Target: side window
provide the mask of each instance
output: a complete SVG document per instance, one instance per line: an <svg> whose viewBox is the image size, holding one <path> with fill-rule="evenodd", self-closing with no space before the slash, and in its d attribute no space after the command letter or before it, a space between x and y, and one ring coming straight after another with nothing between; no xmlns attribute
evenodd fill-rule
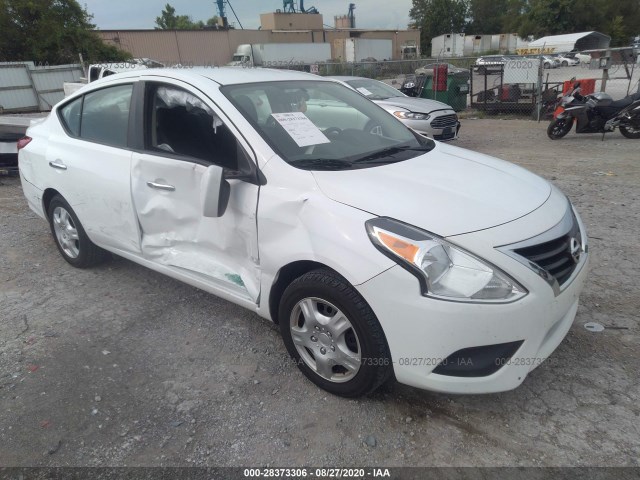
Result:
<svg viewBox="0 0 640 480"><path fill-rule="evenodd" d="M233 134L207 104L188 91L170 85L152 85L147 95L146 126L146 146L147 150L167 152L190 157L235 171L239 170L238 161L238 144Z"/></svg>
<svg viewBox="0 0 640 480"><path fill-rule="evenodd" d="M133 87L132 85L120 85L103 89L84 95L80 132L80 138L87 140L94 141L118 147L126 147L130 106Z"/></svg>
<svg viewBox="0 0 640 480"><path fill-rule="evenodd" d="M79 97L79 98L66 105L60 111L60 115L66 129L74 136L79 136L80 132L80 124L82 104L83 97Z"/></svg>

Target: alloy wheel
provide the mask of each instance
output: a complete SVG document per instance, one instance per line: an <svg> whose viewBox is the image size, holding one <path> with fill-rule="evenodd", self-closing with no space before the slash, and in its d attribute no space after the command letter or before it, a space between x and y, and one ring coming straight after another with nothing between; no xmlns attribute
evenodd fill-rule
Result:
<svg viewBox="0 0 640 480"><path fill-rule="evenodd" d="M77 229L69 212L65 208L58 206L54 209L53 216L53 225L56 238L61 248L65 254L71 258L77 258L80 252L79 243L79 237Z"/></svg>

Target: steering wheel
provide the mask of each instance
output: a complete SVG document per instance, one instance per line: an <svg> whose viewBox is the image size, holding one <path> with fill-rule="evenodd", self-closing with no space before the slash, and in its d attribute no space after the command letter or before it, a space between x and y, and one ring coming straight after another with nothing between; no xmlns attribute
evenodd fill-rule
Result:
<svg viewBox="0 0 640 480"><path fill-rule="evenodd" d="M275 118L270 115L269 116L266 121L265 124L266 127L271 129L275 128L278 124L278 123L275 119Z"/></svg>
<svg viewBox="0 0 640 480"><path fill-rule="evenodd" d="M322 132L328 137L334 137L334 138L338 136L342 133L342 129L341 129L337 127L330 127L326 129Z"/></svg>

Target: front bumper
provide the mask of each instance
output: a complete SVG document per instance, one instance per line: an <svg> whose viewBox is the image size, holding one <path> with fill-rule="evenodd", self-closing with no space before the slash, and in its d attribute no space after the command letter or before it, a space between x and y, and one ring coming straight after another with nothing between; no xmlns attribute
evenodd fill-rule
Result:
<svg viewBox="0 0 640 480"><path fill-rule="evenodd" d="M435 140L444 141L454 140L458 138L459 132L462 124L458 121L454 126L443 128L433 128L430 124L430 119L425 121L404 121L406 125L425 137L431 138Z"/></svg>
<svg viewBox="0 0 640 480"><path fill-rule="evenodd" d="M505 391L518 387L528 374L554 351L566 335L574 320L578 306L578 299L586 278L587 266L586 261L571 283L558 297L554 297L552 289L541 280L539 291L531 292L521 300L510 304L476 304L442 301L421 296L416 278L400 266L396 266L357 288L374 310L383 328L389 345L396 379L401 383L428 390L452 393L487 393ZM479 377L462 377L435 374L433 370L445 359L456 351L479 346L519 342L523 342L513 356L494 373Z"/></svg>
<svg viewBox="0 0 640 480"><path fill-rule="evenodd" d="M422 296L418 280L401 266L395 266L365 283L357 287L378 317L386 336L396 378L401 383L428 390L451 393L470 394L499 392L515 388L523 382L527 374L543 362L559 345L571 327L578 308L578 300L587 276L589 253L584 253L576 269L560 291L555 290L547 281L528 267L491 246L482 256L502 269L523 285L530 292L518 301L503 304L467 303L440 300ZM497 232L486 231L449 238L464 248L474 252L472 245L486 244L496 233L508 239L507 230L514 236L521 226L536 224L539 216L549 216L549 210L542 208L534 214L495 229ZM470 374L464 365L445 369L437 367L447 359L460 359L460 353L472 352L463 361L482 359L484 364L470 367L477 369ZM494 369L487 361L487 355L496 352ZM550 203L561 202L562 198L557 198Z"/></svg>

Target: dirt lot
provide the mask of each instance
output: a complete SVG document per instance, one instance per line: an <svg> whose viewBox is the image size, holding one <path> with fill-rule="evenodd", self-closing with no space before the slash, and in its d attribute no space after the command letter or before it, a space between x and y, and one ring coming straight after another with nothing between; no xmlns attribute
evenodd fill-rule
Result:
<svg viewBox="0 0 640 480"><path fill-rule="evenodd" d="M465 119L458 145L514 161L553 181L572 198L590 231L591 273L578 315L568 337L549 361L534 371L517 391L485 396L446 396L392 384L368 399L346 400L322 393L289 364L276 327L241 308L119 258L95 270L74 270L58 255L46 224L28 210L16 179L1 179L0 203L0 466L266 465L384 466L495 466L640 465L640 361L638 315L640 308L640 220L640 143L611 133L603 143L598 136L573 135L553 143L545 136L545 125L526 120ZM598 322L607 328L598 334L583 328L586 322Z"/></svg>

